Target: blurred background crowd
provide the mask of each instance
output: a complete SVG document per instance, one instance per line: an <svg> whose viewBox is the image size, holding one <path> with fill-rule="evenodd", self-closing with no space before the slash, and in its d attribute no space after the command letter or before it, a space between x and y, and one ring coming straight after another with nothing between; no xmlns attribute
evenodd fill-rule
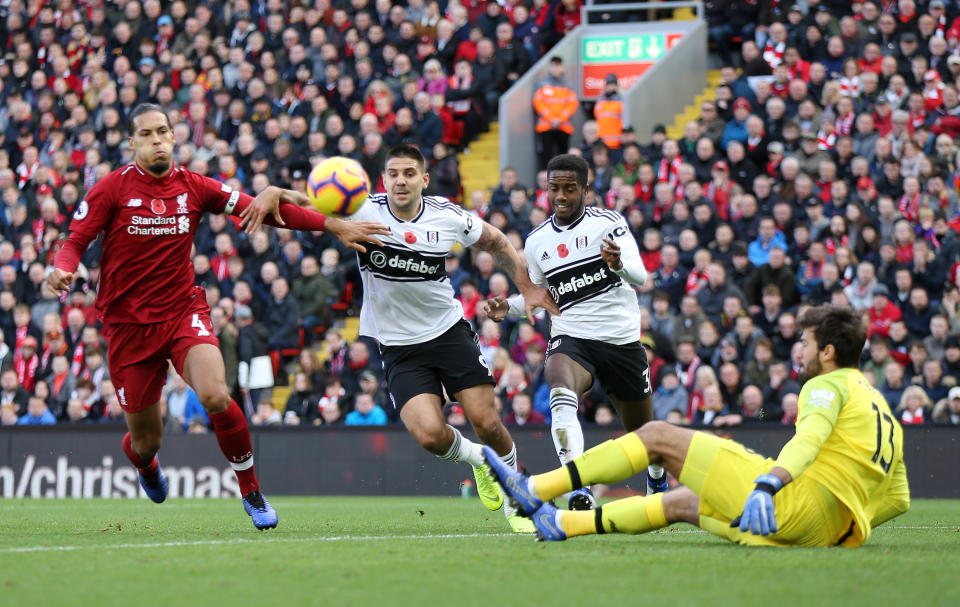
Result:
<svg viewBox="0 0 960 607"><path fill-rule="evenodd" d="M609 116L591 102L581 104L589 120L568 138L540 134L541 151L578 153L592 165L588 203L624 213L651 275L639 292L657 416L680 424L793 424L801 381L795 319L804 306L833 301L860 309L871 334L862 367L907 424L960 424L960 241L958 211L960 111L960 23L955 3L808 1L802 6L769 1L707 0L703 10L722 80L678 139L669 139L663 126L642 134L621 123L611 134ZM378 184L385 151L398 142L418 144L430 160L431 193L448 196L502 229L519 250L530 230L549 216L545 172L522 176L507 166L492 191L463 192L456 157L496 118L497 99L580 20L580 0L408 0L173 2L154 0L0 1L0 224L0 420L1 424L122 423L122 413L106 371L105 348L93 308L101 251L96 243L87 251L76 287L63 301L42 282L67 232L74 207L97 180L132 158L126 138L127 117L138 102L153 101L166 109L174 129L177 163L254 195L270 184L302 189L311 165L331 154L355 157ZM207 216L197 235L194 262L197 284L204 286L227 367L228 382L256 425L398 424L383 378L376 344L356 335L354 319L360 291L356 259L329 235L270 228L244 235L230 218ZM447 272L497 381L498 403L508 424L547 424L550 410L542 371L549 321L493 323L482 314L485 299L516 290L486 252L460 251L447 258ZM209 422L193 391L171 372L163 399L169 430L204 433ZM601 425L616 422L603 392L597 387L581 400L583 420ZM447 409L451 424L466 423L455 403ZM603 98L616 101L618 85L613 78ZM565 86L559 69L544 85Z"/></svg>

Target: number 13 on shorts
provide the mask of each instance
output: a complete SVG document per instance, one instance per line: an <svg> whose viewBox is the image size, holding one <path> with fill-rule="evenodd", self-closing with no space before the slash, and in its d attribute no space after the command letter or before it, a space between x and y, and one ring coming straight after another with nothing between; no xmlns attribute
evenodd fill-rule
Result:
<svg viewBox="0 0 960 607"><path fill-rule="evenodd" d="M197 336L202 337L211 335L210 330L205 326L198 313L194 313L192 316L192 321L191 326L197 330ZM212 329L212 323L211 326Z"/></svg>

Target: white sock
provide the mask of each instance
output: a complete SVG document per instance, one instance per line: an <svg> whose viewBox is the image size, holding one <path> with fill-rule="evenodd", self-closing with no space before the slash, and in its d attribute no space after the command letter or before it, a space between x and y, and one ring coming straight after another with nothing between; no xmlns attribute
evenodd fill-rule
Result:
<svg viewBox="0 0 960 607"><path fill-rule="evenodd" d="M518 470L517 459L517 454L516 447L515 443L513 443L510 451L507 455L500 456L502 461L513 470Z"/></svg>
<svg viewBox="0 0 960 607"><path fill-rule="evenodd" d="M475 467L483 466L484 462L481 445L473 442L466 438L454 427L448 425L454 434L454 439L448 451L439 457L445 460L460 462L466 462ZM514 460L515 462L515 450L514 453Z"/></svg>
<svg viewBox="0 0 960 607"><path fill-rule="evenodd" d="M658 480L664 477L665 471L663 467L655 464L648 465L648 474L650 478Z"/></svg>
<svg viewBox="0 0 960 607"><path fill-rule="evenodd" d="M578 398L574 392L565 388L553 388L550 392L551 424L551 432L558 456L562 464L566 464L584 453L584 442L583 433L578 418Z"/></svg>

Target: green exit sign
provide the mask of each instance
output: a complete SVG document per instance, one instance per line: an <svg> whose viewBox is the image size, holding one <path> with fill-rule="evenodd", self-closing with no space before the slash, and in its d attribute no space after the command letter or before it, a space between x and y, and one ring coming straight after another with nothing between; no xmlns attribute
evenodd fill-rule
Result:
<svg viewBox="0 0 960 607"><path fill-rule="evenodd" d="M657 61L667 50L667 34L651 34L649 35L588 36L583 36L581 60L586 63L624 63L640 61Z"/></svg>

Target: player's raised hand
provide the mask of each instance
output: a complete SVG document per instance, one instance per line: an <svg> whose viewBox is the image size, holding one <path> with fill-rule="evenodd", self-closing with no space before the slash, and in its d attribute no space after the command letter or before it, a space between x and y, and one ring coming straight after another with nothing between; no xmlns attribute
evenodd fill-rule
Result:
<svg viewBox="0 0 960 607"><path fill-rule="evenodd" d="M525 301L525 311L528 319L533 319L536 308L542 308L554 315L558 316L561 314L558 306L548 290L542 287L536 287L536 286L522 293Z"/></svg>
<svg viewBox="0 0 960 607"><path fill-rule="evenodd" d="M377 222L363 221L348 221L328 216L325 223L325 231L335 235L346 246L366 253L366 249L360 242L367 242L383 247L383 243L376 236L390 234L390 230L387 226Z"/></svg>
<svg viewBox="0 0 960 607"><path fill-rule="evenodd" d="M509 310L509 304L503 296L497 296L492 299L487 300L484 305L484 311L486 316L495 322L502 322L506 317Z"/></svg>
<svg viewBox="0 0 960 607"><path fill-rule="evenodd" d="M765 474L760 476L755 480L756 486L746 500L742 515L730 523L732 528L738 526L741 532L749 532L754 535L761 535L766 536L772 533L776 533L778 528L775 516L773 495L782 488L783 482L780 478L772 474Z"/></svg>
<svg viewBox="0 0 960 607"><path fill-rule="evenodd" d="M64 293L69 291L75 274L56 268L54 268L52 272L47 276L46 281L49 287L54 291L58 293Z"/></svg>
<svg viewBox="0 0 960 607"><path fill-rule="evenodd" d="M268 187L255 198L239 215L240 219L239 227L248 234L252 234L258 230L267 216L271 215L279 226L286 225L280 214L279 209L285 190L275 187Z"/></svg>
<svg viewBox="0 0 960 607"><path fill-rule="evenodd" d="M619 245L613 240L608 238L604 238L601 248L601 254L604 261L613 271L619 271L623 266L620 257L621 253Z"/></svg>

